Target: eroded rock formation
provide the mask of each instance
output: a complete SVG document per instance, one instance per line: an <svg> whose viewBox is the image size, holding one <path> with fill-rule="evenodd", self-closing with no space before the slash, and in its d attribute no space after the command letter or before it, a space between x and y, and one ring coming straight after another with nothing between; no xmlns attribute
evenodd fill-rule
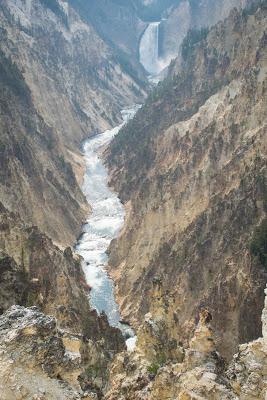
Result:
<svg viewBox="0 0 267 400"><path fill-rule="evenodd" d="M72 245L79 234L81 224L89 210L78 184L82 182L83 170L80 149L82 140L119 122L122 107L138 102L143 98L144 92L134 80L124 71L115 57L112 50L98 35L92 26L82 21L80 16L65 2L56 0L51 2L33 0L27 1L1 1L0 10L1 34L1 147L1 175L0 186L1 202L11 211L19 211L23 220L37 226L54 240L64 245Z"/></svg>
<svg viewBox="0 0 267 400"><path fill-rule="evenodd" d="M109 326L106 316L91 310L88 303L88 291L79 260L68 246L73 244L88 209L79 187L84 169L79 148L81 141L88 135L119 123L119 108L142 100L145 94L140 77L145 77L139 67L133 74L114 50L91 24L63 0L3 0L0 6L0 107L0 281L0 398L4 400L90 399L125 400L203 400L266 399L267 303L262 314L263 334L261 338L261 318L266 280L266 102L266 0L256 1L257 5L242 12L234 9L226 20L209 29L190 33L182 48L182 57L172 63L168 78L153 92L132 122L126 125L105 154L112 175L111 183L118 191L126 207L127 215L124 231L110 247L110 271L117 284L117 296L123 315L136 329L137 345L134 351L126 353L124 340L118 330ZM178 8L169 9L164 29L172 31L177 17L184 19L178 35L183 36L191 25L202 26L210 6L216 21L227 14L232 2L224 1L224 8L218 8L219 2L204 1L198 11L199 19L193 22L192 3L181 2ZM132 16L131 37L124 36L117 47L133 49L144 25L118 2L116 6L123 27ZM160 7L160 2L134 2L140 5ZM114 45L119 30L111 32Z"/></svg>
<svg viewBox="0 0 267 400"><path fill-rule="evenodd" d="M266 347L267 343L266 330L266 314L267 300L262 314L263 326L263 337L249 343L240 346L238 352L227 367L225 361L218 352L216 346L216 339L212 325L212 317L209 311L202 310L199 317L199 322L187 349L183 349L184 353L180 360L164 362L160 361L151 363L142 345L146 332L145 324L139 331L137 348L135 352L129 355L123 353L117 356L113 363L109 391L105 397L109 400L136 400L154 400L158 399L163 400L171 399L188 400L255 400L253 399L264 400L267 388L266 383L267 354ZM153 344L153 334L148 342Z"/></svg>
<svg viewBox="0 0 267 400"><path fill-rule="evenodd" d="M177 342L188 343L196 323L199 309L208 306L213 316L213 325L216 333L221 339L220 352L229 359L237 349L238 344L259 337L261 330L261 313L263 305L263 291L266 281L265 261L255 246L258 240L264 240L266 209L266 8L264 4L247 14L234 10L226 21L218 24L208 32L201 32L196 44L185 48L183 66L173 66L173 74L152 93L144 107L139 111L134 120L125 127L113 142L107 155L107 160L112 176L111 183L119 192L128 212L125 228L118 240L111 245L110 270L117 283L117 294L124 317L137 326L148 312L154 314L152 290L155 277L161 277L164 308L162 317L169 333Z"/></svg>
<svg viewBox="0 0 267 400"><path fill-rule="evenodd" d="M44 315L35 307L28 308L13 306L4 314L0 318L0 351L1 375L0 391L2 400L24 400L34 399L39 400L62 399L91 399L88 392L82 392L79 381L82 370L82 358L81 353L82 337L71 335L57 328L55 318Z"/></svg>

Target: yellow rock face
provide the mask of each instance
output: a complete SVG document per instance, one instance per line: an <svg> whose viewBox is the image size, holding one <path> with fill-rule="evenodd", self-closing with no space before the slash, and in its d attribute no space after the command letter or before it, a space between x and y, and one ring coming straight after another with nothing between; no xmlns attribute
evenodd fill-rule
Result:
<svg viewBox="0 0 267 400"><path fill-rule="evenodd" d="M63 343L66 350L72 353L80 354L81 345L81 341L77 338L70 336L72 335L68 336L65 335L63 338Z"/></svg>
<svg viewBox="0 0 267 400"><path fill-rule="evenodd" d="M252 257L249 250L252 235L256 228L266 216L264 205L266 174L267 140L266 129L267 78L265 36L266 12L263 6L258 12L245 18L242 14L234 10L226 20L212 28L206 38L192 49L191 55L181 65L177 60L171 82L153 94L146 105L136 116L134 126L129 126L123 131L124 141L114 140L106 157L111 169L112 183L128 205L126 223L120 238L111 244L110 271L117 284L117 293L124 318L131 321L136 328L147 313L151 313L152 319L163 318L167 331L173 338L187 346L193 334L201 307L208 307L213 315L213 328L220 339L217 347L226 359L231 359L240 341L247 341L259 336L261 327L260 318L264 299L265 275L263 266ZM159 293L154 292L154 279L158 276L163 280Z"/></svg>

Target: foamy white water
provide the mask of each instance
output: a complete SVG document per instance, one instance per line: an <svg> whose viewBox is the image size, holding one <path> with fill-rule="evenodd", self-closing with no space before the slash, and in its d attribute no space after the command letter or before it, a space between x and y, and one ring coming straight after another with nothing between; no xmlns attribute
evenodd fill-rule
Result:
<svg viewBox="0 0 267 400"><path fill-rule="evenodd" d="M83 149L86 162L86 171L82 188L88 202L92 206L92 211L86 223L83 227L83 233L76 246L76 252L83 257L83 267L87 283L91 286L90 301L92 308L96 309L98 313L105 312L108 318L110 325L117 327L122 331L126 339L126 343L129 350L133 350L136 340L133 330L127 325L120 322L120 316L119 309L114 296L114 285L106 270L106 266L108 259L106 252L112 239L116 238L123 224L125 213L124 208L116 194L111 191L108 186L108 174L98 153L102 147L108 144L126 122L133 117L139 107L136 107L122 111L122 115L124 122L120 125L114 128L87 140L84 144Z"/></svg>
<svg viewBox="0 0 267 400"><path fill-rule="evenodd" d="M160 74L170 63L172 59L177 55L171 54L162 58L159 53L159 32L161 21L159 22L153 22L148 25L140 40L139 53L139 58L141 63L145 69L150 75L148 77L149 82L154 86L158 84L163 78Z"/></svg>
<svg viewBox="0 0 267 400"><path fill-rule="evenodd" d="M149 24L144 33L141 39L140 44L139 53L140 57L140 61L146 70L148 72L153 75L157 75L161 69L159 57L159 28L160 22L154 22Z"/></svg>

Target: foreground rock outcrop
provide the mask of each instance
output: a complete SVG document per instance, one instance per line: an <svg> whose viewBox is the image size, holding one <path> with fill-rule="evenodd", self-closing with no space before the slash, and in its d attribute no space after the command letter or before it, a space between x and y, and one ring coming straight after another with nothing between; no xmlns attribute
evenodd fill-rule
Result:
<svg viewBox="0 0 267 400"><path fill-rule="evenodd" d="M265 400L267 392L266 376L267 366L267 347L266 324L267 297L262 315L263 331L263 337L249 343L241 345L228 366L217 350L217 340L212 327L212 315L205 309L200 314L198 324L188 348L180 350L180 359L164 361L164 358L152 361L148 359L148 353L144 349L142 343L146 337L145 326L141 327L138 334L137 350L130 354L119 354L113 362L109 390L105 398L109 400L165 400L169 399L182 400ZM151 335L147 345L152 344L156 336ZM267 288L264 293L267 295Z"/></svg>
<svg viewBox="0 0 267 400"><path fill-rule="evenodd" d="M71 399L91 398L82 395L78 379L81 372L81 356L79 350L79 339L74 337L69 339L73 346L72 348L64 343L66 339L63 331L59 331L56 326L56 320L52 317L46 316L39 311L36 307L29 308L25 308L18 306L14 306L0 317L0 391L2 400L30 400Z"/></svg>
<svg viewBox="0 0 267 400"><path fill-rule="evenodd" d="M107 360L111 360L112 355L116 349L105 342L104 335L98 343L96 330L93 340L87 339L82 335L70 333L69 330L60 329L55 318L44 314L35 307L26 308L19 306L13 306L0 317L0 392L1 400L31 400L88 399L98 399L106 385L108 377L108 364ZM109 328L106 324L106 333L109 337L110 344L113 336L108 333Z"/></svg>

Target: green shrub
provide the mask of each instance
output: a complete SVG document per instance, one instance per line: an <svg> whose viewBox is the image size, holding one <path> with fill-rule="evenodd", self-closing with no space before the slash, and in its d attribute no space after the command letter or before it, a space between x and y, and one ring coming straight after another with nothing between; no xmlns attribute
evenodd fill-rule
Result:
<svg viewBox="0 0 267 400"><path fill-rule="evenodd" d="M161 368L166 362L166 357L164 353L163 352L159 352L161 353L158 353L155 361L149 366L148 365L147 371L152 375L156 375L160 367Z"/></svg>
<svg viewBox="0 0 267 400"><path fill-rule="evenodd" d="M101 369L99 365L91 365L93 366L89 366L86 370L86 373L89 377L93 379L97 378L100 374L101 373Z"/></svg>
<svg viewBox="0 0 267 400"><path fill-rule="evenodd" d="M161 366L161 365L157 363L154 363L150 365L147 369L148 372L152 375L156 375L158 371Z"/></svg>
<svg viewBox="0 0 267 400"><path fill-rule="evenodd" d="M101 363L99 364L92 365L86 368L85 373L87 377L88 378L92 381L94 381L98 379L102 380L103 383L107 378L107 366Z"/></svg>

